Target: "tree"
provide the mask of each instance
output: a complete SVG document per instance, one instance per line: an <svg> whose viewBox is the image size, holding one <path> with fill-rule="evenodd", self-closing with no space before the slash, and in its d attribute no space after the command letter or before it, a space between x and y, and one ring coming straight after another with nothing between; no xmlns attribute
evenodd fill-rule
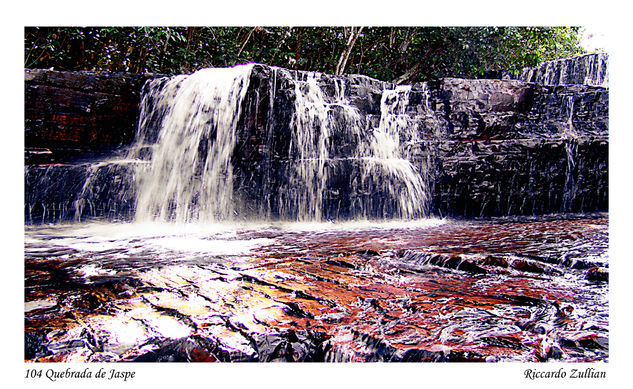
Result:
<svg viewBox="0 0 633 389"><path fill-rule="evenodd" d="M355 44L363 29L363 27L349 27L349 32L347 28L344 29L346 37L348 35L348 39L344 49L339 58L334 74L339 75L343 74L344 71L351 52L353 49Z"/></svg>
<svg viewBox="0 0 633 389"><path fill-rule="evenodd" d="M579 27L273 27L252 26L242 27L25 27L25 68L54 68L62 70L84 70L173 73L189 73L203 67L222 67L249 62L257 62L294 69L340 74L347 72L365 74L372 77L397 83L409 83L447 76L469 78L479 77L490 71L506 70L515 71L527 66L535 66L545 61L581 54Z"/></svg>

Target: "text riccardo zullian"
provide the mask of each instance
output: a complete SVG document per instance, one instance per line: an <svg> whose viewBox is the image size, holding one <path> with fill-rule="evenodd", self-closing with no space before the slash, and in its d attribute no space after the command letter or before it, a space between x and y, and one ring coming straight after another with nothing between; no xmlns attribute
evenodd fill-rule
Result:
<svg viewBox="0 0 633 389"><path fill-rule="evenodd" d="M606 378L606 371L599 371L591 367L583 369L569 369L561 368L557 370L544 370L528 369L524 370L524 377L531 380L540 379L602 379Z"/></svg>

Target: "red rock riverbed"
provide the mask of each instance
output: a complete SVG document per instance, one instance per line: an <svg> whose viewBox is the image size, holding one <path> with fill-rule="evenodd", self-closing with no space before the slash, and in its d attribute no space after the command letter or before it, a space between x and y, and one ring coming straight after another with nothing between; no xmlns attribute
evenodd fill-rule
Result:
<svg viewBox="0 0 633 389"><path fill-rule="evenodd" d="M603 361L608 359L608 219L605 214L558 217L470 220L432 220L406 223L266 224L189 226L94 223L29 226L25 227L25 360L70 362L139 361L322 361Z"/></svg>

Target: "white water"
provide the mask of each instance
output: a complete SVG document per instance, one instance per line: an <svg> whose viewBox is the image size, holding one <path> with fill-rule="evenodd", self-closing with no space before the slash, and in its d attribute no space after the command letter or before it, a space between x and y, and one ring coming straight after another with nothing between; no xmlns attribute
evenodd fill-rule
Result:
<svg viewBox="0 0 633 389"><path fill-rule="evenodd" d="M578 146L578 136L573 126L574 100L573 96L568 96L565 102L564 108L567 109L568 115L568 119L565 127L562 132L561 138L565 147L566 159L566 181L563 190L562 212L568 212L572 210L573 203L578 187L577 179L575 178L576 162L576 158Z"/></svg>
<svg viewBox="0 0 633 389"><path fill-rule="evenodd" d="M308 73L306 81L295 80L295 111L290 125L291 129L291 139L289 151L289 156L296 158L289 174L288 182L280 191L281 201L280 208L280 214L289 215L296 209L297 221L321 221L323 217L323 196L327 188L328 176L327 164L330 160L331 136L336 132L343 132L359 139L362 122L361 116L357 110L351 106L345 98L345 85L342 80L336 80L333 101L330 102L318 84L319 73Z"/></svg>
<svg viewBox="0 0 633 389"><path fill-rule="evenodd" d="M118 257L125 258L137 256L146 256L150 253L174 253L167 256L173 259L187 259L194 255L227 256L238 256L247 255L260 248L278 243L276 239L261 237L269 232L274 235L298 232L325 233L332 231L342 231L346 232L391 229L410 229L431 228L447 223L446 219L420 219L408 221L378 221L363 220L331 223L317 222L235 222L191 223L153 222L141 223L81 222L25 226L25 253L33 254L52 249L70 249L91 254L107 253L110 258Z"/></svg>
<svg viewBox="0 0 633 389"><path fill-rule="evenodd" d="M324 195L328 184L330 164L340 163L330 152L334 149L331 138L336 134L356 144L356 149L346 159L354 160L354 168L360 170L360 177L350 183L350 192L354 195L352 214L354 218L369 218L376 215L383 219L411 219L425 215L428 208L428 174L426 166L416 167L410 162L411 156L407 149L419 142L414 119L405 113L411 86L399 86L392 90L384 90L381 101L381 115L378 127L367 129L370 124L345 97L345 83L341 80L335 80L333 97L328 97L319 85L319 74L309 73L305 81L295 79L295 112L291 124L292 138L288 155L297 157L287 184L282 190L281 215L289 215L295 209L298 221L323 221ZM383 207L382 211L376 212L376 207ZM401 138L407 139L405 144L401 143Z"/></svg>
<svg viewBox="0 0 633 389"><path fill-rule="evenodd" d="M524 68L519 79L530 82L534 82L546 85L582 84L587 85L604 87L608 87L608 54L604 53L597 53L570 58L546 62L539 66L534 68Z"/></svg>
<svg viewBox="0 0 633 389"><path fill-rule="evenodd" d="M87 175L81 191L74 202L75 212L74 221L81 222L84 215L95 217L99 214L95 203L95 199L99 198L104 185L101 179L103 175L109 176L109 181L123 180L126 178L118 176L121 172L121 167L130 166L132 170L138 170L144 168L142 160L136 159L120 159L114 158L102 162L90 164L87 168ZM113 211L117 210L117 206L130 194L124 193L117 193L117 196L108 199L108 205L105 207Z"/></svg>
<svg viewBox="0 0 633 389"><path fill-rule="evenodd" d="M151 221L199 222L230 219L233 213L233 172L230 159L236 142L236 127L240 112L240 105L247 90L252 64L230 68L206 68L188 76L175 77L168 81L153 98L157 108L165 111L155 145L151 146L150 169L137 171L136 221ZM137 139L142 143L146 137L142 116ZM138 154L147 145L140 143L134 148Z"/></svg>
<svg viewBox="0 0 633 389"><path fill-rule="evenodd" d="M412 86L398 86L393 90L384 90L381 100L381 113L379 127L373 130L373 135L360 151L359 156L364 160L361 187L369 186L378 187L389 194L390 198L394 199L396 204L395 217L409 219L427 212L429 199L428 190L429 173L426 165L414 166L410 161L411 156L409 151L410 147L420 143L417 127L405 110L409 102L409 96ZM366 218L368 210L365 204L361 204L361 212ZM401 144L401 139L403 135L406 140L406 144Z"/></svg>
<svg viewBox="0 0 633 389"><path fill-rule="evenodd" d="M75 222L81 222L83 216L98 216L105 210L111 214L125 206L137 223L168 222L179 224L227 222L235 219L237 203L244 200L235 197L232 159L236 145L239 120L253 65L243 65L230 68L206 68L192 74L152 80L144 87L135 142L126 154L87 166L86 178L75 202ZM348 175L347 189L352 199L348 218L361 220L372 219L414 219L427 215L429 173L424 160L414 167L412 149L420 143L416 119L405 112L409 102L410 86L383 90L378 125L352 105L346 96L346 80L317 73L299 73L273 68L270 89L267 127L275 118L275 88L278 77L294 83L294 110L289 126L288 167L279 187L278 214L283 221L320 222L326 220L326 212L336 205L327 203L327 193L341 189L332 189L330 179ZM272 201L267 196L258 207L260 214L270 220ZM263 191L269 190L270 166L262 172L266 176ZM273 136L269 128L266 144L269 150ZM346 149L341 151L335 139L343 139Z"/></svg>

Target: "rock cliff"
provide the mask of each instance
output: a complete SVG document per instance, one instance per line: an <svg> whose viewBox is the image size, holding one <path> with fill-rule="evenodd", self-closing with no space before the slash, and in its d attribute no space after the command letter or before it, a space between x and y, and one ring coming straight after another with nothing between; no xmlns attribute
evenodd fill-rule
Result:
<svg viewBox="0 0 633 389"><path fill-rule="evenodd" d="M251 68L247 90L241 103L234 147L230 159L233 175L234 214L244 217L294 219L306 212L299 203L307 198L317 199L319 209L306 213L321 219L412 217L431 215L463 217L603 211L608 209L608 88L583 85L545 85L517 80L471 80L448 78L406 86L398 86L359 75L335 76L282 69L256 64ZM124 149L133 143L142 93L147 110L152 111L156 102L149 92L168 80L157 75L75 73L38 70L25 72L26 221L73 218L85 211L88 216L134 217L135 186L129 164L109 163L106 156L125 155ZM157 137L165 113L157 109L145 119L143 132ZM299 130L311 135L306 150L299 150ZM404 168L416 173L419 186L411 190ZM398 193L416 194L412 205L396 199ZM412 167L394 167L394 160L404 161ZM91 204L79 209L76 204Z"/></svg>

